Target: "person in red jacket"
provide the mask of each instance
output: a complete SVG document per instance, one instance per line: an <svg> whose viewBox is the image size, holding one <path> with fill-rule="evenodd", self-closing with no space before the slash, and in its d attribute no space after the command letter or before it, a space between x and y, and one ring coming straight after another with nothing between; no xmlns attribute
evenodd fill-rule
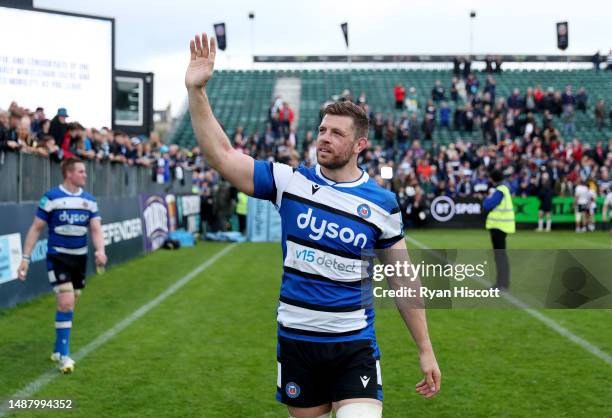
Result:
<svg viewBox="0 0 612 418"><path fill-rule="evenodd" d="M76 152L76 148L78 143L79 137L78 137L80 129L84 129L77 123L69 123L66 132L64 135L63 140L61 144L61 148L63 152L63 158L73 158L77 157Z"/></svg>
<svg viewBox="0 0 612 418"><path fill-rule="evenodd" d="M402 109L404 108L404 104L405 96L406 92L404 86L400 83L398 83L394 88L394 94L396 106L396 109Z"/></svg>

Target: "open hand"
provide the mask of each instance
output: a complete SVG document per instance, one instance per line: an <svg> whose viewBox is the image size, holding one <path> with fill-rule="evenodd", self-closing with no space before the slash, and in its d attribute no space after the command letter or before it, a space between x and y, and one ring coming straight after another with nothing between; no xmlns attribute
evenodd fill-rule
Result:
<svg viewBox="0 0 612 418"><path fill-rule="evenodd" d="M424 377L421 381L416 384L416 391L426 398L432 397L440 391L441 379L441 373L434 354L433 351L420 354L420 364Z"/></svg>
<svg viewBox="0 0 612 418"><path fill-rule="evenodd" d="M210 38L210 47L206 33L203 33L201 39L199 35L195 35L194 40L190 41L190 49L191 55L190 60L185 77L185 82L187 89L202 89L212 77L217 46L215 38Z"/></svg>

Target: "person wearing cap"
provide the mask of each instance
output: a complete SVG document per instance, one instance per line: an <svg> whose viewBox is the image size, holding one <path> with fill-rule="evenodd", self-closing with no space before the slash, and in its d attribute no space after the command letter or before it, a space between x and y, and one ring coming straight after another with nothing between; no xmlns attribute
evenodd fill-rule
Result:
<svg viewBox="0 0 612 418"><path fill-rule="evenodd" d="M486 228L490 234L494 253L497 272L497 281L493 287L502 290L507 290L509 286L510 269L508 257L506 249L506 239L508 234L515 233L515 217L510 189L503 182L503 175L501 171L496 169L491 172L490 178L495 187L490 195L483 203L484 209L487 213L486 222Z"/></svg>
<svg viewBox="0 0 612 418"><path fill-rule="evenodd" d="M65 119L69 117L66 108L59 108L55 117L51 121L49 132L50 135L53 136L57 144L62 144L65 136L68 129L68 125Z"/></svg>

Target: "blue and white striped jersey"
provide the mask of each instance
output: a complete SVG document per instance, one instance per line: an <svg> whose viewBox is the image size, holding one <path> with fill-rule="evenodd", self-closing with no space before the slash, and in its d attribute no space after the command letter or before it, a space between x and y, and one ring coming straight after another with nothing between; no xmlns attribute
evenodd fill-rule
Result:
<svg viewBox="0 0 612 418"><path fill-rule="evenodd" d="M380 187L364 171L359 179L351 182L338 183L325 178L318 165L312 168L300 167L295 170L286 164L255 161L254 176L254 197L272 201L279 211L282 223L283 274L277 316L280 336L310 341L347 341L361 339L375 339L371 283L371 266L364 254L372 255L374 249L388 248L404 237L399 208L394 194Z"/></svg>
<svg viewBox="0 0 612 418"><path fill-rule="evenodd" d="M37 217L48 223L48 254L87 255L87 230L90 220L99 216L96 199L90 194L81 189L76 193L71 193L61 185L48 190L41 199L36 213Z"/></svg>

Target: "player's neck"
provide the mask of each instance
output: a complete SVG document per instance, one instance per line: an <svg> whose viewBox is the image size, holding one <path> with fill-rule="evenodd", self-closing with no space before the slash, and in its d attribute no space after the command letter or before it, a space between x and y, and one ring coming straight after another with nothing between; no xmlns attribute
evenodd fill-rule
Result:
<svg viewBox="0 0 612 418"><path fill-rule="evenodd" d="M342 168L334 169L329 169L325 167L320 166L322 174L328 179L333 181L337 183L342 183L356 181L362 176L363 172L355 165L349 163Z"/></svg>
<svg viewBox="0 0 612 418"><path fill-rule="evenodd" d="M65 181L64 181L62 185L64 189L65 189L69 192L74 194L79 192L80 189L81 188L69 182Z"/></svg>

